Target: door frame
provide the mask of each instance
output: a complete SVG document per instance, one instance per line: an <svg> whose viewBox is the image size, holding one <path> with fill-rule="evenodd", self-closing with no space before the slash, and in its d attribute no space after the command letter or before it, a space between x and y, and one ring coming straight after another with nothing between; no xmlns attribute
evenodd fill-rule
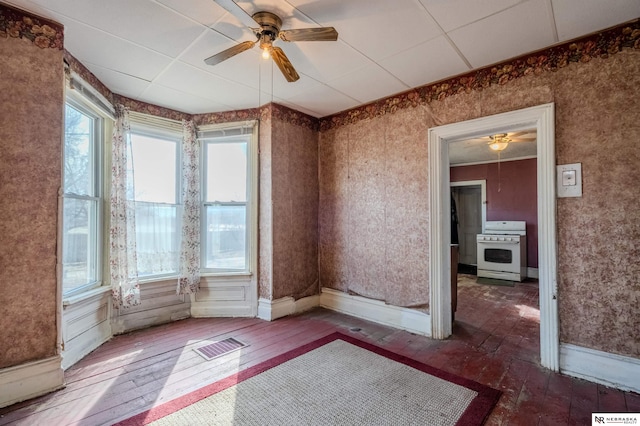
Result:
<svg viewBox="0 0 640 426"><path fill-rule="evenodd" d="M537 129L537 176L539 263L540 347L541 365L554 371L559 371L559 337L557 293L557 257L555 163L555 113L554 102L533 107L451 124L430 128L428 132L429 165L430 233L429 243L430 255L430 296L430 314L432 338L445 339L452 334L450 272L450 208L449 143L463 139L468 139L501 133L533 128Z"/></svg>
<svg viewBox="0 0 640 426"><path fill-rule="evenodd" d="M486 189L486 180L473 180L469 181L450 182L450 188L457 187L471 187L480 186L481 194L481 213L482 229L482 233L486 232L485 231L486 221L486 206L487 202Z"/></svg>

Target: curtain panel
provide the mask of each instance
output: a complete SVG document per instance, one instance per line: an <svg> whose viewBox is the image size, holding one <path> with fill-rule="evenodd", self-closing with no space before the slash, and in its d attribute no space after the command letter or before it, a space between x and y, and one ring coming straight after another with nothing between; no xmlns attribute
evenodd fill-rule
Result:
<svg viewBox="0 0 640 426"><path fill-rule="evenodd" d="M191 294L198 292L200 281L200 235L201 231L200 220L200 172L199 161L200 155L199 142L196 136L196 129L192 120L183 120L182 167L182 201L183 205L182 218L182 230L180 252L179 277L177 287L177 294Z"/></svg>
<svg viewBox="0 0 640 426"><path fill-rule="evenodd" d="M119 308L127 308L140 304L140 290L138 281L136 243L134 190L130 135L129 109L121 105L116 105L116 121L113 133L112 144L111 186L110 201L109 259L110 275L114 307Z"/></svg>

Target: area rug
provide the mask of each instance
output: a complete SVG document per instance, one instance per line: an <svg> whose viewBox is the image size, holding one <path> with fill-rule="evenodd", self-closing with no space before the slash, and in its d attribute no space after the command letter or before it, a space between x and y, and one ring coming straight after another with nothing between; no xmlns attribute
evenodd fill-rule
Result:
<svg viewBox="0 0 640 426"><path fill-rule="evenodd" d="M341 333L334 333L207 386L118 423L119 426L144 425L366 425L410 424L429 425L482 425L500 397L500 391L427 365Z"/></svg>

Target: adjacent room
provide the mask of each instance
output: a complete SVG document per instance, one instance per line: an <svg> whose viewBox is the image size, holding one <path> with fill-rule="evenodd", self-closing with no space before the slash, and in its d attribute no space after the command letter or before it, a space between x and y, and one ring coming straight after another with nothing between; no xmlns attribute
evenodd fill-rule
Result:
<svg viewBox="0 0 640 426"><path fill-rule="evenodd" d="M589 424L598 413L618 413L640 421L640 202L633 189L640 175L640 0L503 0L489 1L129 0L0 0L0 127L2 131L0 169L0 424L371 424L375 423L456 424Z"/></svg>

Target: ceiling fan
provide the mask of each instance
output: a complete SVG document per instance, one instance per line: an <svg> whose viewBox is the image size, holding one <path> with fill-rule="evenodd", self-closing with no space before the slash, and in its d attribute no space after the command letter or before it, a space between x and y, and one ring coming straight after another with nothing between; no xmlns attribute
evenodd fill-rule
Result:
<svg viewBox="0 0 640 426"><path fill-rule="evenodd" d="M487 143L491 150L500 152L507 148L508 144L514 142L531 142L536 141L535 131L519 131L521 132L509 133L501 133L489 136L487 137L490 139ZM532 135L534 136L527 136Z"/></svg>
<svg viewBox="0 0 640 426"><path fill-rule="evenodd" d="M338 32L332 27L307 28L299 29L281 30L282 22L281 18L271 12L261 11L250 15L232 0L215 0L218 4L240 20L244 24L248 26L256 35L256 41L246 41L216 54L204 60L207 65L215 65L244 51L252 48L258 43L265 59L271 56L288 82L296 82L300 77L282 49L272 44L278 38L287 42L310 41L337 41Z"/></svg>

